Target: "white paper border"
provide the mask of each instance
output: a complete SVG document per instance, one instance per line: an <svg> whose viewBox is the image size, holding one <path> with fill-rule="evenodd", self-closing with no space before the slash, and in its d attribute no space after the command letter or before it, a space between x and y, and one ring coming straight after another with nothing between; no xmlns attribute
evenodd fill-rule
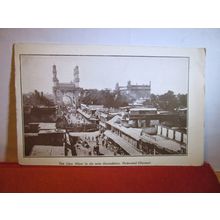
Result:
<svg viewBox="0 0 220 220"><path fill-rule="evenodd" d="M19 163L25 165L62 165L71 166L78 162L82 163L86 166L95 166L96 161L104 166L123 166L122 161L130 163L135 162L140 166L151 165L187 165L198 166L203 164L204 158L204 94L205 90L204 85L204 73L205 49L173 48L150 47L118 46L81 46L45 44L15 44L15 64L16 94L17 128L18 158ZM187 154L178 156L161 156L125 157L119 157L81 158L72 158L29 158L23 156L24 147L23 138L23 126L22 119L23 115L22 110L21 78L20 65L20 54L30 54L71 55L75 54L92 55L116 55L145 56L174 56L190 57L189 74L188 111L188 139Z"/></svg>

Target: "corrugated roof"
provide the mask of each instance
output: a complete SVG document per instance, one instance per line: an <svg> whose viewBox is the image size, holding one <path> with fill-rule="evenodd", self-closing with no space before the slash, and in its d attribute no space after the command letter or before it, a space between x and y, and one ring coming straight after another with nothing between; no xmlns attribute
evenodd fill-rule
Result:
<svg viewBox="0 0 220 220"><path fill-rule="evenodd" d="M106 130L104 134L111 139L121 147L130 155L135 156L141 155L143 154L136 149L130 144L122 138L112 133L111 131L107 130Z"/></svg>
<svg viewBox="0 0 220 220"><path fill-rule="evenodd" d="M159 148L165 148L170 150L176 152L180 150L181 150L182 147L184 147L184 145L177 142L173 140L167 139L163 137L156 135L149 136L147 135L143 135L141 139L142 139L142 141L150 143L155 145Z"/></svg>
<svg viewBox="0 0 220 220"><path fill-rule="evenodd" d="M40 124L39 122L39 129L43 130L52 129L56 129L56 123L45 123L41 122Z"/></svg>
<svg viewBox="0 0 220 220"><path fill-rule="evenodd" d="M131 108L130 111L142 111L140 110L149 111L155 111L158 109L156 108L146 108L142 107L144 108Z"/></svg>
<svg viewBox="0 0 220 220"><path fill-rule="evenodd" d="M138 128L127 128L120 124L116 123L119 120L121 120L121 117L117 115L111 119L110 120L105 123L107 123L115 128L119 130L125 134L136 140L140 140L141 136L142 129Z"/></svg>

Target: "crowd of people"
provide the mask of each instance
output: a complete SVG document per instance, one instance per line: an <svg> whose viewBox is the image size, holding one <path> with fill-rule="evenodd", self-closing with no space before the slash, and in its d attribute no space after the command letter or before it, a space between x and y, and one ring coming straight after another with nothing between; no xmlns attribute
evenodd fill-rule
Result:
<svg viewBox="0 0 220 220"><path fill-rule="evenodd" d="M68 155L75 156L85 155L88 156L99 156L104 155L107 153L109 155L115 156L120 155L124 155L124 153L122 149L118 146L117 146L102 133L98 135L94 136L90 135L82 137L73 136L72 137L68 131L67 131L64 136L64 142L65 156L70 156Z"/></svg>
<svg viewBox="0 0 220 220"><path fill-rule="evenodd" d="M75 137L71 135L70 135L69 131L66 131L63 142L64 147L65 151L65 156L88 156L113 155L117 156L118 155L124 155L125 153L122 149L105 136L103 130L101 130L90 134L87 133L89 132L84 132L88 134L83 134L79 137ZM76 112L72 112L67 110L62 112L64 117L65 117L69 125L75 125L73 126L80 125L93 125L85 119L82 115Z"/></svg>

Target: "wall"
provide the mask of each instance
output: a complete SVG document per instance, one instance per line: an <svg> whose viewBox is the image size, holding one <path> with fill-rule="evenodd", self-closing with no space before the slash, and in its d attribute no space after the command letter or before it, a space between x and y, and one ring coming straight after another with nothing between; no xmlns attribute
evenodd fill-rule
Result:
<svg viewBox="0 0 220 220"><path fill-rule="evenodd" d="M179 142L182 142L186 144L187 142L187 135L181 132L165 127L164 127L160 125L158 125L157 128L157 134L168 138L171 139L175 140Z"/></svg>
<svg viewBox="0 0 220 220"><path fill-rule="evenodd" d="M220 170L220 132L217 128L220 119L220 115L218 111L220 108L220 95L219 91L220 73L220 64L219 60L220 54L220 29L0 29L0 90L0 115L1 119L0 128L0 161L16 161L16 142L14 94L13 83L14 85L14 77L11 73L12 51L12 45L17 42L34 43L49 43L74 44L126 45L164 46L189 47L202 47L207 49L206 69L206 95L205 99L206 104L205 115L205 160L209 162L216 170ZM11 117L9 119L9 113Z"/></svg>

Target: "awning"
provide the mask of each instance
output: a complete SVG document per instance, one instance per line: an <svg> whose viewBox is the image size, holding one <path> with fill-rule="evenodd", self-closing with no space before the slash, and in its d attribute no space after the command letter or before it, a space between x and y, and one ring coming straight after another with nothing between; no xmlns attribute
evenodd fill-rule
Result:
<svg viewBox="0 0 220 220"><path fill-rule="evenodd" d="M139 156L143 154L136 149L130 144L122 138L117 135L113 134L111 131L107 130L104 133L105 135L117 144L122 148L130 155L135 156Z"/></svg>

